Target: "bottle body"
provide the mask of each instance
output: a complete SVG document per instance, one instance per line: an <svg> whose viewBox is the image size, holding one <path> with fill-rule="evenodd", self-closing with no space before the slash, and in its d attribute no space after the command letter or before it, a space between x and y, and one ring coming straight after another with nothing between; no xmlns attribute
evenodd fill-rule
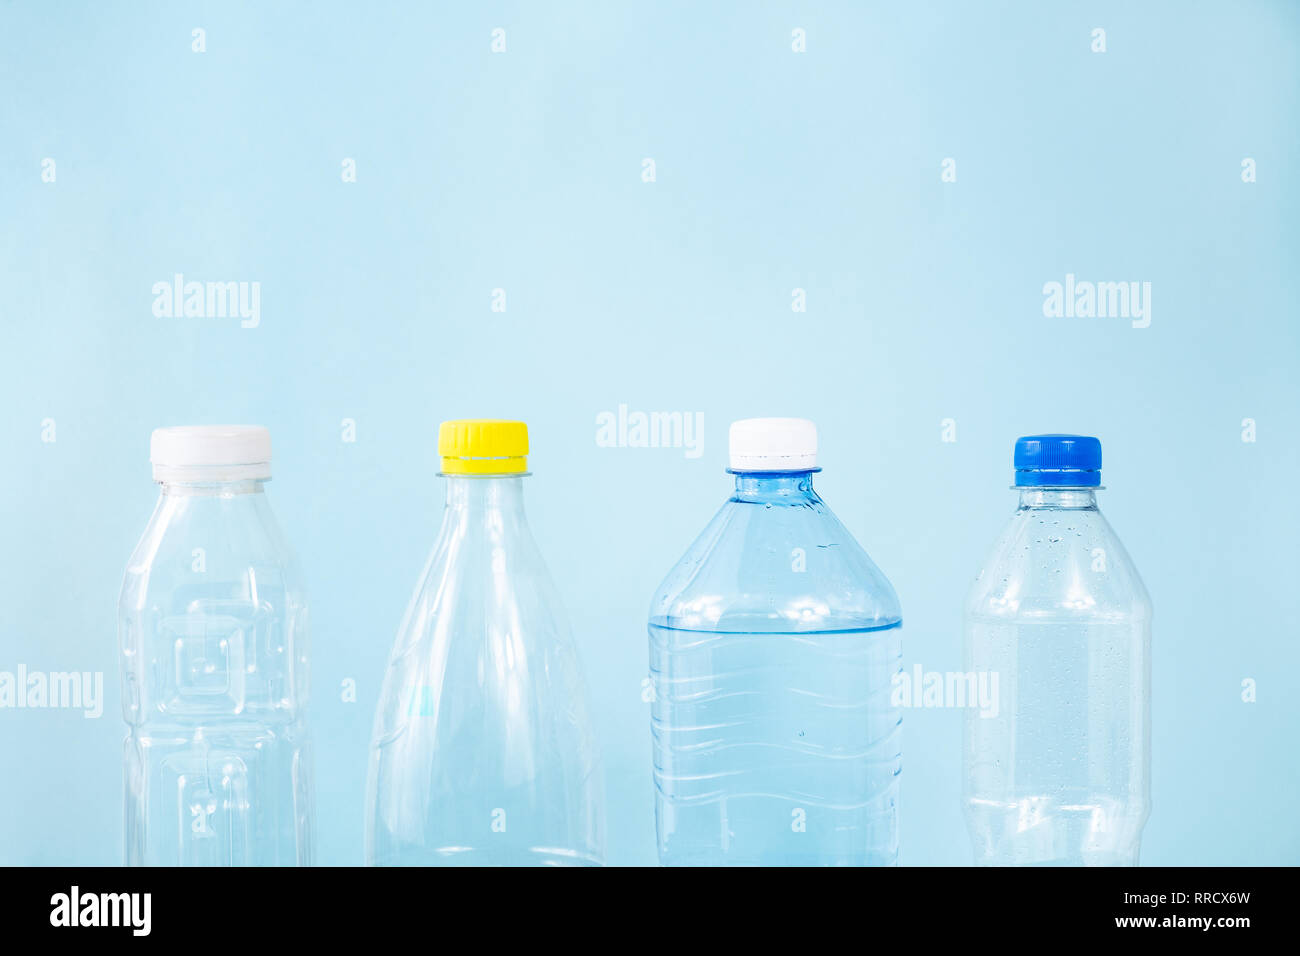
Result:
<svg viewBox="0 0 1300 956"><path fill-rule="evenodd" d="M129 865L310 865L312 841L311 753L305 718L308 684L307 608L294 561L274 519L259 480L165 484L151 521L130 560L118 606L124 714L129 728L125 746L126 860Z"/></svg>
<svg viewBox="0 0 1300 956"><path fill-rule="evenodd" d="M600 865L604 859L603 778L576 652L555 592L524 518L521 476L448 476L448 497L441 530L399 632L385 678L373 736L367 796L366 862L371 865Z"/></svg>
<svg viewBox="0 0 1300 956"><path fill-rule="evenodd" d="M814 491L811 470L791 474L737 473L737 490L663 583L652 605L649 624L656 823L660 862L666 865L891 865L897 862L901 716L891 700L891 680L901 667L901 614L893 588Z"/></svg>
<svg viewBox="0 0 1300 956"><path fill-rule="evenodd" d="M996 545L968 596L965 611L965 666L970 673L997 675L996 712L965 711L964 805L977 863L996 865L1136 865L1141 831L1149 812L1150 716L1150 600L1131 560L1097 506L1095 488L1022 488L1019 508Z"/></svg>

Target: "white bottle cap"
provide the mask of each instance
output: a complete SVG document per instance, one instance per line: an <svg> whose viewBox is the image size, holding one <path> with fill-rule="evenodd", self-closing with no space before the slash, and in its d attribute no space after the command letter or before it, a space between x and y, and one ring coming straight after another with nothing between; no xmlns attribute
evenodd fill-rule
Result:
<svg viewBox="0 0 1300 956"><path fill-rule="evenodd" d="M729 441L730 464L731 470L752 471L789 471L815 468L817 459L817 433L815 424L811 420L795 418L755 418L736 421L730 426Z"/></svg>
<svg viewBox="0 0 1300 956"><path fill-rule="evenodd" d="M159 428L152 432L150 454L154 481L219 481L266 480L270 478L271 446L269 431L265 427L240 425L207 425Z"/></svg>

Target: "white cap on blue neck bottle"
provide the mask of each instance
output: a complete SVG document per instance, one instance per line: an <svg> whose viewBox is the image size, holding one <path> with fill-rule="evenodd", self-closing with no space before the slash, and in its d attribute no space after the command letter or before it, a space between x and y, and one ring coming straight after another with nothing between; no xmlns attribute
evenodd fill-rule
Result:
<svg viewBox="0 0 1300 956"><path fill-rule="evenodd" d="M730 426L729 441L730 471L801 471L817 468L817 432L815 424L810 420L798 418L756 418L736 421Z"/></svg>

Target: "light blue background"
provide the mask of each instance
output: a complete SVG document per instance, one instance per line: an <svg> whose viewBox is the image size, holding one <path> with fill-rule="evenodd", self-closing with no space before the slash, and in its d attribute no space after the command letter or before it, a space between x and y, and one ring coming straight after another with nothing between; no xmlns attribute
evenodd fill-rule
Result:
<svg viewBox="0 0 1300 956"><path fill-rule="evenodd" d="M1018 434L1056 429L1100 435L1106 458L1104 508L1142 571L1155 602L1153 809L1142 850L1149 865L1300 862L1297 501L1300 337L1297 313L1300 5L1293 3L967 3L69 4L0 3L0 669L104 671L106 713L0 710L0 862L113 864L121 859L121 739L114 610L123 567L156 499L146 454L150 429L165 424L243 422L269 425L276 448L271 500L302 557L312 600L319 862L360 863L366 749L385 657L440 518L435 425L450 416L521 416L533 430L530 518L573 618L608 770L608 860L635 865L654 860L644 613L657 584L730 491L724 468L727 423L751 415L807 415L822 431L822 494L895 583L904 605L906 666L959 668L961 598L1012 507L1010 445ZM906 713L901 853L906 864L967 863L971 855L959 807L959 711ZM151 285L180 272L190 279L260 281L262 321L155 318ZM1152 282L1152 323L1043 317L1043 284L1078 278ZM705 451L597 448L595 416L618 408L705 413ZM492 28L506 29L507 53L490 53ZM1241 702L1242 679L1258 680L1258 703ZM1258 182L1242 183L1242 158L1257 160ZM791 312L793 288L807 289L807 313ZM1090 52L1092 28L1105 28L1107 52ZM357 443L341 442L342 419L357 420ZM791 52L793 28L807 30L807 53ZM944 158L956 159L958 182L940 182ZM507 290L507 312L490 311L492 289ZM356 159L358 182L341 182L343 158ZM191 52L192 28L206 29L206 53ZM957 442L941 442L942 419L956 419ZM1242 419L1258 422L1258 442L1242 442ZM641 181L644 157L657 161L657 182ZM45 157L56 160L57 182L40 181ZM41 442L43 419L56 420L57 441ZM357 681L357 702L340 701L345 679Z"/></svg>

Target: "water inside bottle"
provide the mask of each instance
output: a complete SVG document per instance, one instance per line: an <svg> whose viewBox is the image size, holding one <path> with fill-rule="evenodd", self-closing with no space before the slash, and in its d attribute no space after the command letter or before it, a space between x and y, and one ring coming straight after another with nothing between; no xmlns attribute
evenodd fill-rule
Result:
<svg viewBox="0 0 1300 956"><path fill-rule="evenodd" d="M899 710L891 705L891 680L901 667L901 621L875 628L797 633L740 633L688 630L650 624L651 670L655 691L653 707L654 774L660 797L661 860L676 864L724 862L735 865L893 865L898 859L896 811L901 732Z"/></svg>

